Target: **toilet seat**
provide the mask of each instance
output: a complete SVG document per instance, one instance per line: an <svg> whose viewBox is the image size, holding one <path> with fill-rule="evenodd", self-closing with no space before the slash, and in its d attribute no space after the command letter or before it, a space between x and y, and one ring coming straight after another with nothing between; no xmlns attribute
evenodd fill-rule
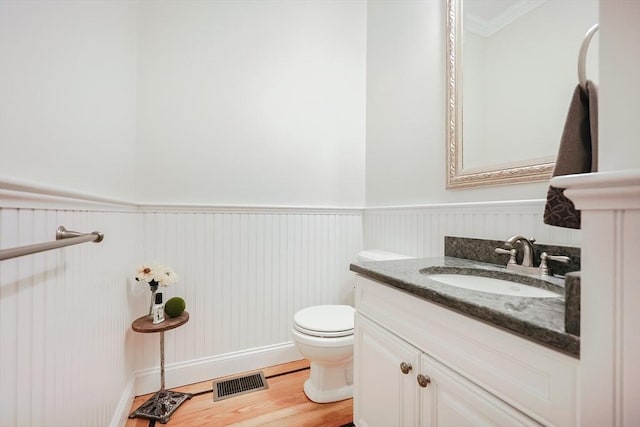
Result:
<svg viewBox="0 0 640 427"><path fill-rule="evenodd" d="M321 305L308 307L297 312L294 317L294 329L301 333L315 337L330 338L344 337L353 335L354 325L354 311L353 307L346 305Z"/></svg>

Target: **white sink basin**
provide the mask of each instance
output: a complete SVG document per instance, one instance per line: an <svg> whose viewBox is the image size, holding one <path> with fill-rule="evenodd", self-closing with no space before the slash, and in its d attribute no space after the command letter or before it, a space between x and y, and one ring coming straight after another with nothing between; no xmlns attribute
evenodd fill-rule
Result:
<svg viewBox="0 0 640 427"><path fill-rule="evenodd" d="M428 278L437 282L451 286L477 291L513 296L537 298L557 298L562 296L555 293L544 289L504 280L486 277L458 274L429 274Z"/></svg>

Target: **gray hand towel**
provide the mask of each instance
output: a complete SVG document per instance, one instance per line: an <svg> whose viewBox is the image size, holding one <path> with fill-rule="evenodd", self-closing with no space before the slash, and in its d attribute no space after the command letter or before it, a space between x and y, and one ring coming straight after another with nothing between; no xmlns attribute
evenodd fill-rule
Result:
<svg viewBox="0 0 640 427"><path fill-rule="evenodd" d="M592 81L587 81L585 90L578 85L574 91L567 115L560 143L558 154L552 176L597 172L597 120L598 116L597 99L597 87ZM544 212L544 223L554 226L578 229L580 228L580 211L576 210L573 202L564 196L564 189L550 186L547 195L547 200Z"/></svg>

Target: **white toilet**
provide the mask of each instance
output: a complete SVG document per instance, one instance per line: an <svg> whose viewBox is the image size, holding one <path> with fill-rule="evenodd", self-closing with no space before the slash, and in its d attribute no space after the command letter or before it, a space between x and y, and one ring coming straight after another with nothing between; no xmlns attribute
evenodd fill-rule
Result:
<svg viewBox="0 0 640 427"><path fill-rule="evenodd" d="M291 329L292 339L300 353L311 362L310 371L310 377L304 382L304 392L310 400L319 403L335 402L353 397L353 374L354 308L348 305L318 305L302 309L295 314L293 325ZM358 255L358 261L376 261L409 258L408 256L377 250L361 251Z"/></svg>

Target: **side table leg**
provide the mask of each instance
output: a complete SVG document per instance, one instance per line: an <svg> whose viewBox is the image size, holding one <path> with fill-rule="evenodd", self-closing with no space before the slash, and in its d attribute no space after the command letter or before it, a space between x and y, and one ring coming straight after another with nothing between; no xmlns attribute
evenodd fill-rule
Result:
<svg viewBox="0 0 640 427"><path fill-rule="evenodd" d="M165 388L165 363L164 342L164 331L160 331L160 359L161 367L160 365L161 379L161 386L160 390L164 390Z"/></svg>
<svg viewBox="0 0 640 427"><path fill-rule="evenodd" d="M172 413L186 400L191 398L192 394L187 393L175 392L169 390L165 390L165 368L164 345L164 331L160 331L160 360L161 386L160 390L156 393L135 411L128 416L131 418L140 417L159 421L164 424L168 421Z"/></svg>

